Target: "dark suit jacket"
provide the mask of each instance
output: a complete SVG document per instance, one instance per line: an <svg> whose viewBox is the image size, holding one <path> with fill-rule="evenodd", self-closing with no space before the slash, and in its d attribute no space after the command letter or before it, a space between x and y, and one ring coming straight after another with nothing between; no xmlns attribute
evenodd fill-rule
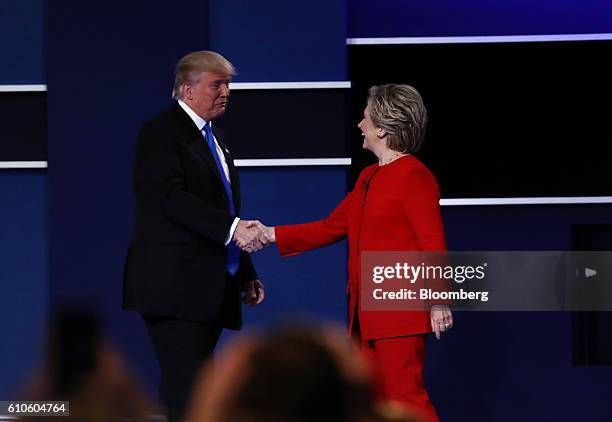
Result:
<svg viewBox="0 0 612 422"><path fill-rule="evenodd" d="M196 321L209 321L217 317L223 306L226 324L230 328L241 328L240 292L242 283L257 277L248 254L242 252L240 267L235 279L229 284L226 272L227 248L224 244L234 218L229 212L229 199L224 188L218 168L202 134L188 115L177 105L144 123L137 140L134 167L135 229L125 266L123 304L125 309L134 309L143 313ZM215 128L215 136L226 156L236 213L240 212L240 190L238 176L221 133Z"/></svg>

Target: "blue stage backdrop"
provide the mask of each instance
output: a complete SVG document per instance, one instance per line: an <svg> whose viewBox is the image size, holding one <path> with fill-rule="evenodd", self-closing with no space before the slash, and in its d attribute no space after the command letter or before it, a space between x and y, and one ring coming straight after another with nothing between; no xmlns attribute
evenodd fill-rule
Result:
<svg viewBox="0 0 612 422"><path fill-rule="evenodd" d="M572 321L570 313L549 312L456 312L453 330L441 342L429 337L425 379L442 421L524 421L547 420L571 421L578 419L606 420L610 407L608 398L612 390L612 367L582 367L572 365ZM612 205L594 205L485 206L447 207L442 210L450 250L571 250L571 224L608 223L612 222Z"/></svg>
<svg viewBox="0 0 612 422"><path fill-rule="evenodd" d="M0 281L2 288L0 296L0 331L3 337L0 353L0 400L9 400L18 398L18 391L40 361L43 347L48 307L47 210L47 182L45 169L0 169ZM38 161L46 159L46 96L44 92L7 92L6 85L40 85L45 84L43 24L43 0L2 0L0 4L0 111L2 123L0 127L0 163L8 161Z"/></svg>
<svg viewBox="0 0 612 422"><path fill-rule="evenodd" d="M150 386L157 384L157 369L144 327L137 314L121 311L121 287L124 259L132 229L131 167L135 137L140 124L151 115L171 104L170 97L174 64L185 52L208 48L207 2L192 1L176 6L169 1L152 4L115 2L87 5L76 2L53 3L49 8L49 52L48 75L50 88L49 102L50 198L51 302L53 306L76 302L90 304L101 312L110 331ZM346 248L341 244L323 251L281 262L277 252L270 250L255 258L261 278L269 283L267 306L246 314L247 325L271 324L295 315L317 316L344 322L344 301ZM346 168L333 168L258 170L241 170L244 196L244 215L275 224L324 217L346 194ZM332 80L344 75L344 70L332 65L323 80ZM262 128L274 130L272 109L269 122L262 122ZM252 143L266 133L253 133ZM247 10L234 9L234 16L240 16ZM231 60L233 55L221 50ZM273 48L271 38L267 48Z"/></svg>
<svg viewBox="0 0 612 422"><path fill-rule="evenodd" d="M0 85L45 84L44 45L44 0L2 0L0 4L0 51L1 55L0 76Z"/></svg>
<svg viewBox="0 0 612 422"><path fill-rule="evenodd" d="M67 303L89 304L100 312L113 338L138 366L139 372L152 385L156 375L155 363L143 325L135 314L121 311L121 297L123 266L132 227L131 167L133 146L140 124L153 114L170 105L174 65L186 52L207 48L207 2L196 0L177 3L169 1L145 2L114 1L94 2L75 1L51 2L48 6L48 79L50 88L48 100L50 263L51 303L53 307Z"/></svg>
<svg viewBox="0 0 612 422"><path fill-rule="evenodd" d="M48 13L50 265L52 306L71 301L93 304L102 312L112 335L151 387L158 378L153 355L139 317L120 310L121 282L124 258L132 225L131 174L132 148L137 129L145 118L169 104L173 65L185 52L212 46L238 63L241 81L344 80L346 65L330 59L331 50L323 52L324 63L309 49L307 66L299 56L286 56L287 34L268 29L257 31L258 49L272 51L266 56L251 55L238 46L251 32L240 32L224 19L251 25L253 10L244 2L211 1L210 26L207 1L169 2L129 2L113 0L99 4L74 1L50 2ZM583 420L606 420L609 413L610 368L587 368L571 367L570 315L564 314L458 314L455 329L441 342L431 341L426 371L433 399L444 421ZM445 209L443 213L451 249L494 250L568 249L571 223L612 223L612 206L584 206L524 206ZM288 316L289 311L315 314L339 321L344 320L345 245L341 243L325 250L281 261L273 249L254 257L262 278L268 281L268 304L247 314L247 325L269 325ZM395 36L438 35L445 24L453 29L452 35L484 35L490 13L499 14L498 25L505 33L524 33L525 28L539 28L538 33L552 31L548 17L559 12L535 13L533 3L515 2L516 10L533 17L533 26L523 26L524 19L512 18L502 21L502 10L493 13L491 3L470 3L479 16L456 27L452 24L458 15L455 2L437 2L435 12L422 2L349 2L350 7L351 36L376 36L391 33ZM273 225L323 217L345 194L345 169L314 168L310 169L241 169L246 214ZM299 24L300 16L287 12L286 2L265 3L270 15L260 22L280 29L309 28L331 34L330 26L345 27L346 16L335 15L337 4L319 0L308 3L313 10L339 17L337 21L315 15L310 26ZM561 7L576 20L556 20L555 32L578 32L575 22L592 22L593 31L605 32L599 15L590 18L595 2L574 1ZM427 9L432 18L423 20L423 25L395 25L395 16L423 13ZM278 74L262 63L271 60L278 42L288 63ZM274 130L274 110L270 110L271 122L261 122L264 129Z"/></svg>
<svg viewBox="0 0 612 422"><path fill-rule="evenodd" d="M4 337L0 349L0 396L4 401L17 399L18 391L28 377L32 376L36 365L40 363L43 356L42 351L45 345L45 335L48 307L47 222L47 191L45 170L0 170L0 196L2 200L0 208L0 279L2 290L0 297L0 331Z"/></svg>
<svg viewBox="0 0 612 422"><path fill-rule="evenodd" d="M227 55L238 68L238 74L234 81L243 82L322 81L346 81L346 0L322 0L300 1L265 0L255 1L233 0L210 0L210 47Z"/></svg>

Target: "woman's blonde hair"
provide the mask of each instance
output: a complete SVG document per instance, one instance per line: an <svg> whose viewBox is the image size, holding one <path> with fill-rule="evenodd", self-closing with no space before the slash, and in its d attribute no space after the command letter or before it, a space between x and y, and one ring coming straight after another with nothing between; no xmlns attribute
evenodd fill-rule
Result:
<svg viewBox="0 0 612 422"><path fill-rule="evenodd" d="M368 92L368 101L370 116L375 126L384 129L387 134L387 146L392 150L404 153L412 153L417 151L423 143L428 119L426 109L421 96L415 88L409 85L395 84L371 86Z"/></svg>

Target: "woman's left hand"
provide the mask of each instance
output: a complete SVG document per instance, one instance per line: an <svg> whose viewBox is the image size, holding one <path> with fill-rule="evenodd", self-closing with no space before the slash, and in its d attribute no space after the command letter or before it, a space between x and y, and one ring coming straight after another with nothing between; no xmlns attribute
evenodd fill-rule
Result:
<svg viewBox="0 0 612 422"><path fill-rule="evenodd" d="M452 313L450 309L447 305L433 305L430 312L431 318L431 322L432 328L435 333L437 339L440 339L440 334L452 328L453 324L453 320Z"/></svg>

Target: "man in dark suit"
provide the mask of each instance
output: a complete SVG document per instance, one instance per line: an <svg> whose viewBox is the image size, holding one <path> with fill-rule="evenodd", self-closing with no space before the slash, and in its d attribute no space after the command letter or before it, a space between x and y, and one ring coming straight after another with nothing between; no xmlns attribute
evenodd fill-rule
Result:
<svg viewBox="0 0 612 422"><path fill-rule="evenodd" d="M240 300L250 305L262 303L264 292L248 254L239 250L238 244L256 249L260 232L246 221L239 219L240 197L238 176L223 135L214 124L214 120L225 112L229 96L229 83L234 71L232 64L220 55L209 51L199 51L185 55L177 65L173 96L178 104L144 123L137 140L134 166L135 228L125 267L123 307L141 312L161 369L160 398L171 420L179 420L184 417L194 379L203 361L210 357L223 328L240 329L242 324Z"/></svg>

